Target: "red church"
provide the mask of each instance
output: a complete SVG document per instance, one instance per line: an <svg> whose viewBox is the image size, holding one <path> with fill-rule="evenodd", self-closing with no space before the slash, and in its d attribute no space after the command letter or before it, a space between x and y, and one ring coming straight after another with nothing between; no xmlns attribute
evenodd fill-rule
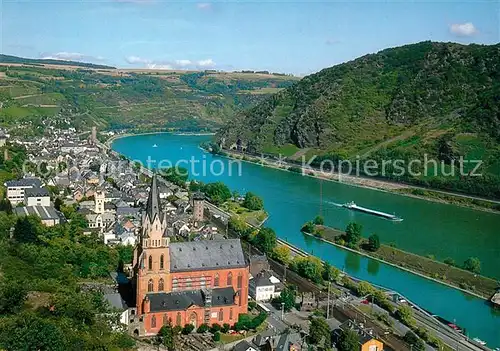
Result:
<svg viewBox="0 0 500 351"><path fill-rule="evenodd" d="M143 336L156 335L161 327L168 323L181 326L191 324L197 327L204 323L210 325L214 323L222 324L227 323L231 325L238 321L239 314L247 312L249 271L239 239L170 243L170 239L166 236L167 218L161 207L156 176L153 176L150 192L142 224L142 229L139 242L134 252L134 280L136 295L136 312L139 323L133 333Z"/></svg>

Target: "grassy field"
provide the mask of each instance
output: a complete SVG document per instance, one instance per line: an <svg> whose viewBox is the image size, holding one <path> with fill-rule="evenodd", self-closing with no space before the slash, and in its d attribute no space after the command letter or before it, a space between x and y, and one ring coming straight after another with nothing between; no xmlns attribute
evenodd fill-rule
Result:
<svg viewBox="0 0 500 351"><path fill-rule="evenodd" d="M258 226L266 219L268 215L264 210L252 211L247 209L243 207L238 203L233 201L227 201L220 207L225 211L232 215L237 217L254 226Z"/></svg>

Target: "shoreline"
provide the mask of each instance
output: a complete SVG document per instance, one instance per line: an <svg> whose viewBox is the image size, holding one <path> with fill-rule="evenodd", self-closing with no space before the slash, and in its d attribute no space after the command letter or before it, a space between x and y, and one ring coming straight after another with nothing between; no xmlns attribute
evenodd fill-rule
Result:
<svg viewBox="0 0 500 351"><path fill-rule="evenodd" d="M286 163L282 165L277 165L268 161L263 161L257 162L254 156L248 156L239 154L224 150L224 154L219 156L242 161L275 169L299 174L303 176L311 177L317 179L340 183L347 185L384 192L392 194L414 198L432 202L445 204L497 214L500 214L500 211L482 206L470 205L429 196L418 195L410 193L404 190L409 190L424 189L418 187L402 183L397 183L376 179L371 179L362 177L340 174L325 174L313 169L305 169L304 174L292 171L287 168L296 167L302 170L300 167ZM459 195L440 190L432 189L425 189L426 191L442 193L448 196L464 198L472 201L476 198L465 195ZM496 205L499 202L495 200L480 199L480 201L489 202Z"/></svg>
<svg viewBox="0 0 500 351"><path fill-rule="evenodd" d="M117 140L124 138L138 136L146 135L161 134L170 134L184 136L204 136L215 135L215 132L189 132L169 131L159 131L155 132L142 132L136 133L132 132L128 132L114 135L107 139L104 144L111 148L112 143Z"/></svg>
<svg viewBox="0 0 500 351"><path fill-rule="evenodd" d="M486 302L490 301L490 296L482 295L479 293L469 290L440 279L435 278L424 273L386 260L359 249L354 249L344 245L342 245L326 238L320 237L310 233L302 231L303 234L339 248L365 257L402 270L421 277L460 291L484 300ZM408 255L416 256L422 259L427 259L426 257L399 249L395 249L401 252ZM445 265L443 262L432 260L436 264ZM495 279L491 278L479 275L481 278L493 280ZM462 270L460 267L453 267L453 269ZM326 228L336 230L335 228L325 227Z"/></svg>

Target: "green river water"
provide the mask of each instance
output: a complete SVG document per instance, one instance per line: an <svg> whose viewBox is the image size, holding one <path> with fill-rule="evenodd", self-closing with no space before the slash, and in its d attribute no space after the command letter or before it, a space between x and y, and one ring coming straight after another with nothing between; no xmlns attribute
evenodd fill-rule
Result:
<svg viewBox="0 0 500 351"><path fill-rule="evenodd" d="M241 192L252 191L264 199L265 207L270 216L266 225L274 229L279 237L325 260L358 278L398 291L422 307L449 320L454 320L468 331L469 336L478 337L488 342L489 347L500 347L500 311L492 309L485 301L440 284L401 270L335 247L312 238L305 238L299 230L303 223L313 218L320 211L320 180L243 162L241 176L238 176L237 165L228 166L230 160L206 153L198 147L200 143L211 138L210 136L191 136L167 134L152 134L128 137L116 140L112 146L114 150L132 159L145 162L149 157L155 161L170 160L173 164L179 160L200 160L193 171L200 175L190 177L207 182L222 181L232 189ZM397 247L423 255L431 254L441 259L449 257L460 263L470 256L478 257L482 264L482 273L500 280L500 215L451 205L442 204L334 182L323 181L321 207L327 225L344 229L349 222L355 221L363 225L365 237L376 232L384 243L395 243ZM403 218L403 222L393 222L371 215L350 211L336 205L354 200L358 205L398 215ZM219 176L209 173L210 165L214 160L213 169L218 173L224 166L225 172ZM202 171L205 162L207 173ZM179 165L188 168L185 163Z"/></svg>

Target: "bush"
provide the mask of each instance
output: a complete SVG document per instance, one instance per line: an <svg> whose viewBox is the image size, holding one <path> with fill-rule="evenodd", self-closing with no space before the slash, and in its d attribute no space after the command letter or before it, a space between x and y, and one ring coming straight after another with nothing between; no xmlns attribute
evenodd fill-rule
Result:
<svg viewBox="0 0 500 351"><path fill-rule="evenodd" d="M380 240L378 235L376 234L372 234L368 239L368 250L375 252L380 248Z"/></svg>
<svg viewBox="0 0 500 351"><path fill-rule="evenodd" d="M212 340L216 342L220 341L221 337L221 334L218 330L217 332L215 332L212 338Z"/></svg>
<svg viewBox="0 0 500 351"><path fill-rule="evenodd" d="M248 310L250 311L256 308L257 304L255 301L249 301L248 304Z"/></svg>
<svg viewBox="0 0 500 351"><path fill-rule="evenodd" d="M177 335L181 333L183 329L181 326L177 325L173 327L173 331L175 335Z"/></svg>
<svg viewBox="0 0 500 351"><path fill-rule="evenodd" d="M230 328L230 325L228 323L224 323L221 329L222 334L223 333L225 333L229 332Z"/></svg>
<svg viewBox="0 0 500 351"><path fill-rule="evenodd" d="M214 325L213 323L210 329L210 332L213 333L220 332L221 328L221 327L218 323L214 323Z"/></svg>
<svg viewBox="0 0 500 351"><path fill-rule="evenodd" d="M182 330L182 334L187 335L191 333L194 329L195 328L194 325L190 324L186 324Z"/></svg>
<svg viewBox="0 0 500 351"><path fill-rule="evenodd" d="M206 324L202 324L198 327L197 332L200 333L204 333L209 330L209 326Z"/></svg>

